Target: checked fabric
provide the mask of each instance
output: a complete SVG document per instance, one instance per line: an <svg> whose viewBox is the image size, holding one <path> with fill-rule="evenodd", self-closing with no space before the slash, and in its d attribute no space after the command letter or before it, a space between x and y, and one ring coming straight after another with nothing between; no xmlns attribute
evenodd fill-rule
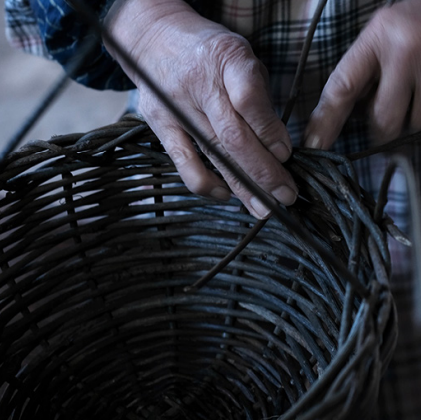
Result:
<svg viewBox="0 0 421 420"><path fill-rule="evenodd" d="M207 18L219 22L248 39L255 53L268 69L270 76L270 85L275 107L281 113L288 97L305 35L318 2L314 0L189 0L190 5ZM378 418L382 420L419 420L421 416L421 332L417 330L413 322L413 298L414 280L412 274L411 250L391 241L391 249L393 268L392 286L399 315L399 340L396 353L382 385L378 407ZM294 142L298 145L311 112L316 105L323 87L333 69L375 11L386 4L383 0L329 0L323 13L315 34L304 76L303 87L288 125L289 132ZM57 61L65 67L78 50L84 38L91 36L88 28L83 24L79 23L74 12L65 0L6 0L7 35L12 45L27 52L44 56ZM75 77L78 82L97 89L129 90L135 87L99 41L97 47L85 65ZM333 149L342 155L366 149L371 142L366 118L360 113L351 116ZM401 229L408 232L411 225L406 184L403 174L399 172L394 176L389 193L389 200L386 210ZM361 185L376 197L388 160L388 155L377 155L355 162ZM90 4L101 19L106 13L113 0L90 0ZM416 171L420 173L420 152L416 149L401 151L411 157Z"/></svg>

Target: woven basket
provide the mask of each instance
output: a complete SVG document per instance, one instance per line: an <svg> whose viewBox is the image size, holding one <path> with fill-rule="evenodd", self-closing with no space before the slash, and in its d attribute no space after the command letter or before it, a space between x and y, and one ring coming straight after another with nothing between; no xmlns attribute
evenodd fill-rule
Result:
<svg viewBox="0 0 421 420"><path fill-rule="evenodd" d="M288 167L300 187L301 196L288 212L326 249L353 272L360 288L345 281L324 257L287 226L272 217L254 240L203 288L186 293L186 289L204 275L240 242L257 220L242 211L238 200L222 203L191 194L182 183L173 165L150 130L132 116L118 123L88 133L59 136L48 142L35 141L9 156L0 174L1 192L0 359L0 411L2 420L99 419L325 419L369 419L375 407L380 379L391 358L397 335L395 308L388 285L389 257L385 232L394 225L385 216L374 222L375 202L359 188L349 163L342 157L303 150L295 152Z"/></svg>

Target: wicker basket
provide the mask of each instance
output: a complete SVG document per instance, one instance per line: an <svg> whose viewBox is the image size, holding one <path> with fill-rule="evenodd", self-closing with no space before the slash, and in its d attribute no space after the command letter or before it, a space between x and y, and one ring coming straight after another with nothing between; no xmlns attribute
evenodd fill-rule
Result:
<svg viewBox="0 0 421 420"><path fill-rule="evenodd" d="M189 193L155 137L144 124L130 116L119 123L87 133L59 136L48 142L36 141L10 155L0 174L1 189L0 362L0 411L2 420L116 419L368 419L375 407L380 379L392 355L397 333L394 303L388 286L389 258L385 233L392 223L385 217L374 223L375 202L357 187L349 162L340 157L297 150L288 165L302 191L299 199L288 211L330 252L354 272L361 290L343 280L323 256L273 217L241 254L201 289L188 293L184 289L194 283L240 242L257 220L242 211L237 200L224 204Z"/></svg>

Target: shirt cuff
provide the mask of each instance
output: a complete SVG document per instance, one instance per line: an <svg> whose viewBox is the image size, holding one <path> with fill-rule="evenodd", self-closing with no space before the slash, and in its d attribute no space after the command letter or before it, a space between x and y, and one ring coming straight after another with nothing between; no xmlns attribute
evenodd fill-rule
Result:
<svg viewBox="0 0 421 420"><path fill-rule="evenodd" d="M78 14L66 0L31 0L31 6L38 23L41 37L50 57L62 65L66 71L73 60L80 52L80 48L89 37L97 37L92 50L76 73L72 76L75 81L92 88L102 90L106 89L121 90L128 90L136 87L123 71L118 63L112 58L103 45L101 39L94 34L88 24L79 18ZM114 0L90 0L89 5L96 14L100 21L104 18Z"/></svg>

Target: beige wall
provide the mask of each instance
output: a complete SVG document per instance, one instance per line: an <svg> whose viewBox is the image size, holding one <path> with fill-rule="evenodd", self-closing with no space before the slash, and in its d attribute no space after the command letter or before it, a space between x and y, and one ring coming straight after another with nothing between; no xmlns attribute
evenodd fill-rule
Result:
<svg viewBox="0 0 421 420"><path fill-rule="evenodd" d="M4 13L3 9L4 1L0 13L0 146L12 136L30 114L38 102L63 72L58 65L42 58L34 57L12 49L7 43L4 32ZM115 121L121 115L125 108L127 94L120 92L101 92L90 89L72 82L34 128L27 136L25 140L38 138L45 140L54 135L76 132L84 132Z"/></svg>

